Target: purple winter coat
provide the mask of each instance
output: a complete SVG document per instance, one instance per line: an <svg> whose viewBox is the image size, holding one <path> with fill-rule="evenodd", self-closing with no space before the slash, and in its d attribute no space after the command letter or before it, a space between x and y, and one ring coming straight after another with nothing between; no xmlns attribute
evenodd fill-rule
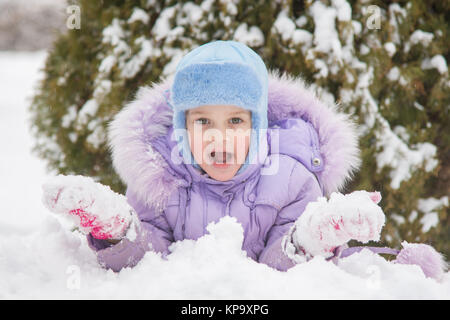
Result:
<svg viewBox="0 0 450 320"><path fill-rule="evenodd" d="M171 139L172 127L172 112L166 101L165 92L170 86L170 81L139 89L135 101L130 103L116 115L109 128L109 140L115 169L127 186L126 197L139 216L141 227L134 241L124 239L115 246L88 235L88 243L97 253L98 260L102 265L115 271L136 265L149 249L169 255L168 247L172 242L185 239L197 239L206 233L206 225L227 215L233 216L242 224L244 231L243 249L250 258L280 270L287 270L295 264L283 253L280 240L303 212L308 202L341 189L360 163L357 137L354 124L346 114L338 112L336 104L328 105L320 100L298 79L270 74L269 78L267 143L268 151L260 163L249 165L243 172L226 182L216 181L200 173L193 165L175 164L172 160L172 151L176 142ZM262 174L273 164L279 168L272 174Z"/></svg>

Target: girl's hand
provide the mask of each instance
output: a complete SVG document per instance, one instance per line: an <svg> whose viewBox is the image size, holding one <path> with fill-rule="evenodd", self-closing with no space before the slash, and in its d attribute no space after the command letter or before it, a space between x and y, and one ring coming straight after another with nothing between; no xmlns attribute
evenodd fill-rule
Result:
<svg viewBox="0 0 450 320"><path fill-rule="evenodd" d="M346 195L338 193L333 193L328 201L323 197L314 202L309 203L303 213L297 220L290 233L292 243L297 250L311 256L320 255L327 257L331 257L335 248L344 244L353 239L365 243L371 240L378 241L380 237L381 230L385 222L385 216L382 210L377 204L381 200L381 196L379 192L356 191Z"/></svg>
<svg viewBox="0 0 450 320"><path fill-rule="evenodd" d="M87 234L91 233L94 238L101 239L113 239L118 240L123 238L132 220L134 214L134 210L128 203L125 196L115 193L107 186L95 182L92 178L81 176L69 176L59 175L48 180L43 186L43 196L42 200L45 206L52 212L65 215L73 219L75 223L83 233Z"/></svg>

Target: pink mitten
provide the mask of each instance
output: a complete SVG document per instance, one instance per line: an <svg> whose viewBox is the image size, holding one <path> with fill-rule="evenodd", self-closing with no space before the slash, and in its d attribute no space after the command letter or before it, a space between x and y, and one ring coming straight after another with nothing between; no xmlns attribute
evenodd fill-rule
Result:
<svg viewBox="0 0 450 320"><path fill-rule="evenodd" d="M354 239L365 243L371 240L378 241L380 237L381 230L385 222L385 216L382 210L377 204L381 199L380 192L355 191L349 194L332 193L329 200L323 197L314 202L309 203L303 213L297 220L291 230L292 243L297 250L311 256L321 255L327 258L333 256L333 250L337 247L346 244L349 240Z"/></svg>
<svg viewBox="0 0 450 320"><path fill-rule="evenodd" d="M125 234L132 220L134 211L127 201L125 196L115 193L107 186L95 182L92 178L81 176L69 176L59 175L49 179L43 186L43 196L42 200L44 204L50 211L60 214L64 214L73 219L75 223L83 233L87 234L91 233L94 238L101 239L121 239Z"/></svg>

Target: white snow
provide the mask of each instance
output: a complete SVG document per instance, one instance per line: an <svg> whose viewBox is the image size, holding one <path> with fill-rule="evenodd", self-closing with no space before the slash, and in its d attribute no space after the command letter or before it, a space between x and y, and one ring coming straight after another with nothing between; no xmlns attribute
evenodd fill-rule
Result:
<svg viewBox="0 0 450 320"><path fill-rule="evenodd" d="M298 25L304 25L307 21L304 16L301 17L295 22L288 17L286 10L284 10L279 13L276 20L273 25L274 32L278 33L284 41L288 42L288 41L292 40L293 44L297 45L301 44L301 51L305 54L312 44L313 38L312 34L306 30L300 29L295 26Z"/></svg>
<svg viewBox="0 0 450 320"><path fill-rule="evenodd" d="M395 54L396 50L395 44L391 42L386 42L384 45L384 49L385 49L389 56L390 57L391 57Z"/></svg>
<svg viewBox="0 0 450 320"><path fill-rule="evenodd" d="M113 56L106 56L108 57L104 58L100 64L99 68L99 72L102 73L109 73L114 65L116 64L116 58Z"/></svg>
<svg viewBox="0 0 450 320"><path fill-rule="evenodd" d="M130 24L139 21L145 24L147 24L149 20L149 16L148 15L143 9L136 7L135 7L130 17L127 22Z"/></svg>
<svg viewBox="0 0 450 320"><path fill-rule="evenodd" d="M399 71L398 67L393 67L388 73L386 76L390 81L397 81L400 76L400 69Z"/></svg>
<svg viewBox="0 0 450 320"><path fill-rule="evenodd" d="M332 0L332 5L335 9L336 7L338 21L344 22L346 21L350 21L351 19L352 10L350 4L345 0Z"/></svg>
<svg viewBox="0 0 450 320"><path fill-rule="evenodd" d="M434 210L438 210L449 206L449 201L448 196L444 196L438 199L432 197L424 199L419 199L418 204L418 209L424 213L424 215L420 221L422 225L422 232L428 232L432 227L436 227L439 222L439 214Z"/></svg>
<svg viewBox="0 0 450 320"><path fill-rule="evenodd" d="M288 17L287 12L284 10L279 13L279 14L273 25L277 33L279 33L284 41L286 41L291 38L296 28L296 26L294 22Z"/></svg>
<svg viewBox="0 0 450 320"><path fill-rule="evenodd" d="M186 14L186 19L188 20L184 23L190 23L194 24L198 23L201 19L203 15L203 11L201 7L197 5L192 2L188 2L183 5L182 11ZM180 18L179 23L183 23L183 19L182 21Z"/></svg>
<svg viewBox="0 0 450 320"><path fill-rule="evenodd" d="M125 63L122 68L121 75L125 78L132 79L142 68L142 67L152 55L159 55L161 54L160 50L154 50L151 40L147 39L144 37L140 37L135 40L135 43L141 47L140 51L133 55L130 60Z"/></svg>
<svg viewBox="0 0 450 320"><path fill-rule="evenodd" d="M61 122L62 127L67 128L76 120L77 114L77 110L76 105L73 105L69 107L67 112L62 118L62 124Z"/></svg>
<svg viewBox="0 0 450 320"><path fill-rule="evenodd" d="M293 40L295 44L305 44L305 47L309 47L311 45L313 37L311 33L305 30L300 29L296 29L293 34L292 37Z"/></svg>
<svg viewBox="0 0 450 320"><path fill-rule="evenodd" d="M89 120L92 117L96 114L99 106L98 105L97 101L94 99L89 99L83 106L80 110L78 114L77 123L77 129L81 129L83 125L85 125Z"/></svg>
<svg viewBox="0 0 450 320"><path fill-rule="evenodd" d="M420 43L424 45L424 46L428 46L431 42L433 40L434 36L432 33L421 31L423 30L415 30L411 35L409 40L412 45L414 45Z"/></svg>
<svg viewBox="0 0 450 320"><path fill-rule="evenodd" d="M174 6L172 7L168 7L163 10L159 15L157 20L156 21L152 30L152 34L155 38L156 41L159 41L164 38L170 33L171 29L170 22L169 20L172 19L176 11L176 7Z"/></svg>
<svg viewBox="0 0 450 320"><path fill-rule="evenodd" d="M432 69L435 68L441 74L445 74L448 70L447 63L445 59L442 55L435 55L433 58L429 59L425 59L422 61L421 68L424 70Z"/></svg>
<svg viewBox="0 0 450 320"><path fill-rule="evenodd" d="M388 166L392 168L390 173L391 181L391 187L394 189L398 189L402 181L408 180L413 172L423 165L425 170L428 172L432 171L438 164L438 160L436 159L437 149L435 145L427 142L415 144L410 149L406 143L390 130L386 129L383 134L378 134L378 140L377 145L382 148L381 152L376 156L378 168L377 170L379 173L384 166Z"/></svg>
<svg viewBox="0 0 450 320"><path fill-rule="evenodd" d="M260 46L264 44L264 36L261 30L256 26L251 26L249 29L246 23L243 23L236 29L233 40L241 42L249 46Z"/></svg>
<svg viewBox="0 0 450 320"><path fill-rule="evenodd" d="M43 299L140 299L144 298L151 299L450 299L450 278L448 272L443 282L439 283L426 277L418 266L393 264L365 250L342 260L338 266L319 257L298 265L286 272L280 272L249 259L241 249L243 234L242 226L231 219L226 217L221 223L209 226L210 233L197 241L187 240L175 243L167 260L163 260L159 254L148 252L140 263L133 269L125 269L117 274L99 267L93 252L88 248L84 235L70 230L59 218L48 211L41 202L43 182L55 173L45 173L44 162L29 153L32 141L26 125L28 99L39 75L37 71L43 66L45 53L17 53L1 52L0 57L0 89L0 145L2 152L0 159L0 175L2 179L0 198L0 299L34 298Z"/></svg>
<svg viewBox="0 0 450 320"><path fill-rule="evenodd" d="M336 9L332 8L326 6L320 2L314 2L309 9L313 17L315 26L314 35L314 43L316 46L316 50L320 52L327 53L331 52L340 58L341 52L341 45L335 25L335 19L338 14L341 14L343 19L348 14L338 13ZM342 8L345 10L345 7Z"/></svg>

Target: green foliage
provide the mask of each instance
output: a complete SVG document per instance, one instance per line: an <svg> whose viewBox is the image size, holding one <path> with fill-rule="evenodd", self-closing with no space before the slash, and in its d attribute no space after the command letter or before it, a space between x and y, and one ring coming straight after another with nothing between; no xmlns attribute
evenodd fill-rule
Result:
<svg viewBox="0 0 450 320"><path fill-rule="evenodd" d="M33 127L37 140L35 151L48 162L49 168L64 174L80 174L90 176L120 192L124 192L124 187L113 170L106 139L107 124L128 100L132 99L138 87L156 82L172 74L179 59L192 48L210 41L234 39L246 43L261 55L269 68L303 76L323 97L334 100L359 123L363 163L361 171L346 191L358 189L379 190L383 197L381 205L387 216L387 224L383 233L383 244L397 246L403 240L429 243L445 254L449 255L450 220L448 206L450 167L450 136L449 132L450 80L446 62L449 58L450 16L450 2L438 0L388 1L341 0L325 1L263 0L177 1L151 0L95 1L82 0L73 2L81 6L81 29L68 30L58 38L51 49L45 65L45 76L30 108L33 115Z"/></svg>

